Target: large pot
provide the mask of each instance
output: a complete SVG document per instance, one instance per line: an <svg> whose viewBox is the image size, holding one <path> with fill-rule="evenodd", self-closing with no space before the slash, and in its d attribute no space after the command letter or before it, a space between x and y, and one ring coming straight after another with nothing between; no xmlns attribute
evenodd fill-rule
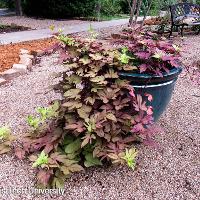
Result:
<svg viewBox="0 0 200 200"><path fill-rule="evenodd" d="M152 95L153 97L153 101L148 103L149 106L150 104L153 108L154 112L153 117L154 115L154 121L157 121L165 110L172 96L175 84L177 80L178 76L181 72L183 68L174 68L168 73L163 73L163 77L157 76L159 75L140 74L136 73L120 72L119 74L121 79L128 79L135 90L136 94L140 94L143 95L144 93L148 93Z"/></svg>

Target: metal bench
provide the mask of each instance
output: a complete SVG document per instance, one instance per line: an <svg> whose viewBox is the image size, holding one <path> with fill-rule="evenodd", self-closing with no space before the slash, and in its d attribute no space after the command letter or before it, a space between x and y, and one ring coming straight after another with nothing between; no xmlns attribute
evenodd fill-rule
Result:
<svg viewBox="0 0 200 200"><path fill-rule="evenodd" d="M170 36L172 35L173 29L174 27L181 28L181 36L183 36L183 30L185 26L191 25L195 26L200 25L200 5L198 5L190 3L181 3L177 4L170 6L171 18L171 25ZM190 19L188 18L193 19L195 20L190 23L190 24L184 22L185 19ZM198 33L199 35L200 30L199 28Z"/></svg>

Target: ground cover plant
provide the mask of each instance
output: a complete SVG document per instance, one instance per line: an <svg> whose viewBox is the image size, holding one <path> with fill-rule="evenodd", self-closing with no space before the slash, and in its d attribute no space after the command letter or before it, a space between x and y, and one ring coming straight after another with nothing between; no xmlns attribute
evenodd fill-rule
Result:
<svg viewBox="0 0 200 200"><path fill-rule="evenodd" d="M69 37L59 34L56 37L60 42L54 45L54 50L60 53L59 61L63 63L66 69L63 73L56 75L61 78L60 83L54 86L55 90L61 93L62 99L54 102L47 108L37 108L37 116L28 116L27 121L30 126L30 133L23 140L21 146L15 148L15 154L20 159L28 157L33 163L31 166L38 169L37 178L38 187L49 187L54 188L63 187L65 179L74 172L82 171L85 167L100 166L106 163L111 163L127 164L130 168L134 169L136 164L137 150L133 142L152 143L152 137L157 130L153 127L153 108L147 105L147 101L152 101L153 97L149 94L140 95L135 93L134 89L130 86L129 82L120 78L118 72L123 71L132 71L136 70L139 73L145 72L163 75L161 73L177 66L178 58L178 48L167 42L163 39L161 40L154 34L142 32L138 33L128 30L122 34L117 39L116 46L109 44L104 44L94 39L95 35L93 32L89 40L76 37Z"/></svg>
<svg viewBox="0 0 200 200"><path fill-rule="evenodd" d="M38 178L39 185L55 187L61 187L66 177L73 172L79 171L86 167L101 165L106 161L112 161L115 163L127 163L131 168L135 168L135 158L137 154L137 150L129 144L134 141L139 140L148 140L149 136L147 133L146 125L150 125L153 121L152 112L152 108L145 103L140 95L135 95L133 90L126 81L120 80L117 71L123 69L128 70L126 64L123 64L123 55L118 51L114 49L113 50L103 47L101 43L89 40L70 38L63 36L58 36L62 43L57 47L61 54L60 60L64 61L67 70L62 75L63 79L57 87L63 95L63 100L56 102L51 108L43 108L37 109L41 116L39 119L29 115L28 121L33 130L25 139L23 145L23 149L17 149L16 154L19 158L23 158L25 154L34 154L29 158L34 162L33 167L39 167ZM55 119L49 123L48 121L51 117ZM151 95L146 94L150 101Z"/></svg>
<svg viewBox="0 0 200 200"><path fill-rule="evenodd" d="M30 30L30 28L16 25L14 24L8 25L4 25L0 24L0 34L3 33L15 32L20 31Z"/></svg>

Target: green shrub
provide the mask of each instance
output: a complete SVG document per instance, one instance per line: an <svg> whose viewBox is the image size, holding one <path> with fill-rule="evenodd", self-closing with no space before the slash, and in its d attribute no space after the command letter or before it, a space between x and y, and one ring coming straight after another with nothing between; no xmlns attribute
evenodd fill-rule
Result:
<svg viewBox="0 0 200 200"><path fill-rule="evenodd" d="M101 13L105 15L111 16L112 15L120 14L122 11L121 4L119 4L123 1L121 0L102 0L101 3Z"/></svg>
<svg viewBox="0 0 200 200"><path fill-rule="evenodd" d="M8 1L6 0L1 0L0 3L0 8L6 8L8 5Z"/></svg>
<svg viewBox="0 0 200 200"><path fill-rule="evenodd" d="M66 71L61 74L62 80L56 87L64 98L49 108L38 108L39 118L29 116L28 121L31 126L30 134L27 135L21 148L14 150L17 157L21 159L29 155L29 159L33 162L32 166L38 169L37 180L38 186L43 187L59 188L63 187L65 179L75 172L81 171L89 167L102 165L106 162L111 163L125 164L134 170L136 162L137 151L133 142L136 141L147 141L151 133L147 130L147 126L153 122L152 107L145 104L153 98L150 94L144 94L148 96L136 95L133 89L126 80L121 80L118 74L119 70L131 71L137 67L129 65L135 60L127 54L127 48L112 48L105 45L92 39L71 38L61 35L55 37L60 41L54 50L58 50L61 54L59 59L65 65Z"/></svg>
<svg viewBox="0 0 200 200"><path fill-rule="evenodd" d="M81 0L83 1L75 0L25 0L23 4L24 9L24 13L31 16L35 16L51 18L58 18L77 17L81 17L92 16L95 12L95 6L97 2L97 0Z"/></svg>

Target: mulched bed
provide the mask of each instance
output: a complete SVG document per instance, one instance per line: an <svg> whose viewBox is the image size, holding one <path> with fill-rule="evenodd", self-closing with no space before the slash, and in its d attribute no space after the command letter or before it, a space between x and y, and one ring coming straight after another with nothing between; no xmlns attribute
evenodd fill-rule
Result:
<svg viewBox="0 0 200 200"><path fill-rule="evenodd" d="M0 45L0 72L2 72L6 70L11 68L13 64L18 63L19 61L19 53L20 49L26 49L32 51L43 50L49 47L57 42L57 40L53 38L48 38L50 39L37 40L25 42L14 44L4 45ZM105 39L110 37L111 33L115 33L121 31L127 25L119 25L121 26L108 27L110 28L105 28L98 30L97 31L98 34L97 39L101 39L99 40ZM87 30L86 32L74 33L76 34L71 34L71 36L79 36L84 38L89 37L90 34Z"/></svg>
<svg viewBox="0 0 200 200"><path fill-rule="evenodd" d="M165 24L169 24L170 22L170 20L166 18L160 17L155 17L157 18L146 19L144 23L146 25L156 25Z"/></svg>
<svg viewBox="0 0 200 200"><path fill-rule="evenodd" d="M30 51L44 50L45 49L51 46L56 43L56 40L53 38L48 38L50 39L36 40L25 42L15 44L1 45L0 46L0 72L2 72L6 70L11 68L13 64L18 63L19 61L19 55L20 49L26 49Z"/></svg>
<svg viewBox="0 0 200 200"><path fill-rule="evenodd" d="M1 25L0 23L0 33L4 33L15 32L21 31L32 30L30 28L22 26L14 25L16 24L6 25Z"/></svg>

